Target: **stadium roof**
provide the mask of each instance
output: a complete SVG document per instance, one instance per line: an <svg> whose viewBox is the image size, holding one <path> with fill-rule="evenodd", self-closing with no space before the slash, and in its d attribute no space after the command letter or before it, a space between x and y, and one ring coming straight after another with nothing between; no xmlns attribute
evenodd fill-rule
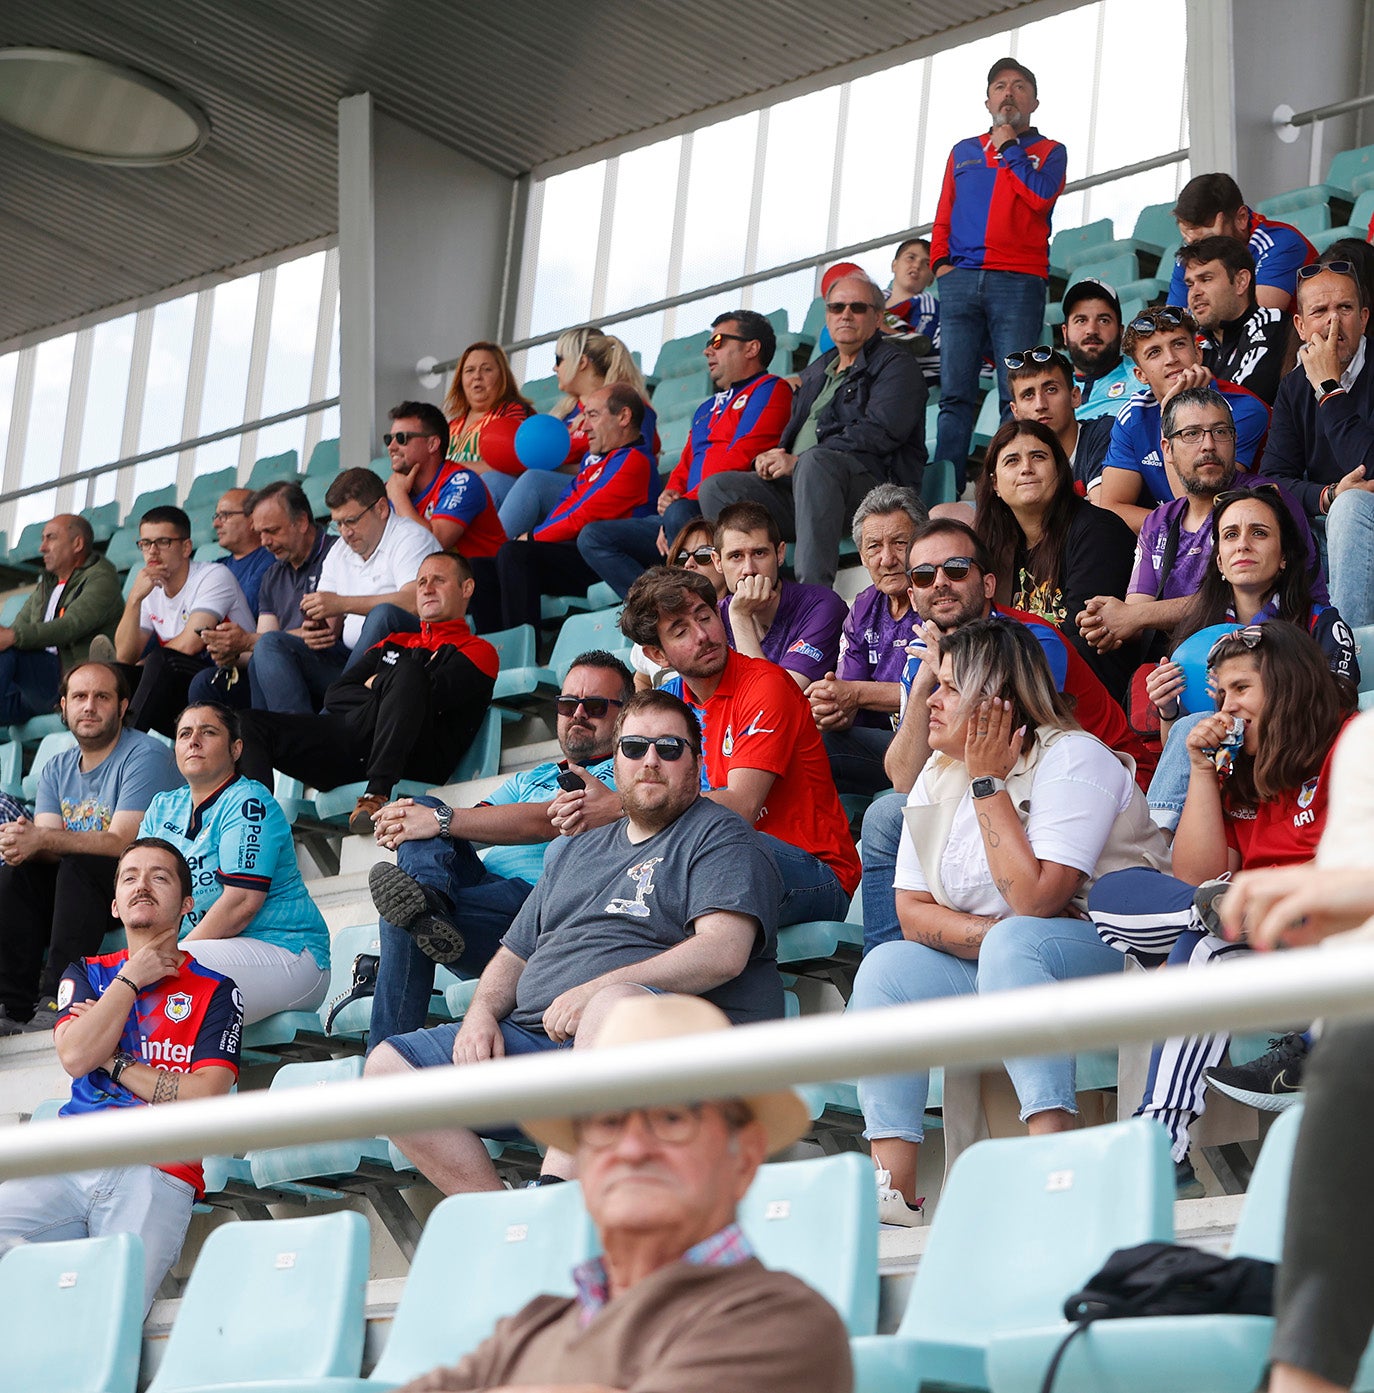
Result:
<svg viewBox="0 0 1374 1393"><path fill-rule="evenodd" d="M503 5L431 0L8 0L0 10L0 46L50 47L76 51L140 70L181 92L208 115L212 134L196 154L174 165L133 169L81 162L42 149L0 128L4 197L0 212L0 257L7 291L0 299L0 343L336 232L336 101L369 90L379 111L512 178L557 160L824 75L915 45L938 49L964 38L941 35L1015 11L1065 9L1082 0L867 0L837 7L832 0L760 0L723 6L690 5L684 0L519 0Z"/></svg>

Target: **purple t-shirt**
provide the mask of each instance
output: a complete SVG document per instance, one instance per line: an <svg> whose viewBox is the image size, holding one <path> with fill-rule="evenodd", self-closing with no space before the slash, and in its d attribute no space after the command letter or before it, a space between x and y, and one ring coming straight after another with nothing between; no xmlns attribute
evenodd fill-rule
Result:
<svg viewBox="0 0 1374 1393"><path fill-rule="evenodd" d="M1171 525L1187 511L1187 497L1168 502L1153 509L1143 521L1137 542L1134 567L1127 594L1144 594L1149 598L1175 599L1195 595L1200 587L1212 554L1210 516L1196 534L1180 528L1177 549L1162 595L1158 594L1159 574ZM1306 543L1314 600L1324 604L1329 598L1318 564L1317 556L1303 508L1285 490L1280 491ZM1252 489L1275 481L1242 470L1237 475L1231 489Z"/></svg>
<svg viewBox="0 0 1374 1393"><path fill-rule="evenodd" d="M915 611L909 608L900 619L892 619L887 597L873 585L858 594L845 622L837 678L847 681L899 683L907 657L907 646L912 640L917 618ZM889 727L889 716L882 712L859 710L855 720L855 725L882 728Z"/></svg>
<svg viewBox="0 0 1374 1393"><path fill-rule="evenodd" d="M818 680L837 667L841 629L845 621L846 610L843 600L829 587L788 581L782 583L778 610L762 642L763 655L768 660L811 681ZM735 643L729 612L730 596L725 596L719 604L728 642L733 649Z"/></svg>

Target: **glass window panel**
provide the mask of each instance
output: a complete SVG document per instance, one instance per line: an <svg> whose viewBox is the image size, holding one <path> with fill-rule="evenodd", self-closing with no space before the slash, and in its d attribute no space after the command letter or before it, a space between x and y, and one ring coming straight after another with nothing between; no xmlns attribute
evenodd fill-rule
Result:
<svg viewBox="0 0 1374 1393"><path fill-rule="evenodd" d="M681 153L680 136L619 157L605 300L607 311L624 309L665 296Z"/></svg>
<svg viewBox="0 0 1374 1393"><path fill-rule="evenodd" d="M607 332L621 339L633 355L637 354L641 372L648 374L656 361L663 339L663 312L648 315L607 326Z"/></svg>
<svg viewBox="0 0 1374 1393"><path fill-rule="evenodd" d="M170 453L152 460L144 462L134 467L131 498L136 500L139 495L154 490L159 490L177 482L178 464L178 454Z"/></svg>
<svg viewBox="0 0 1374 1393"><path fill-rule="evenodd" d="M832 87L771 107L758 235L757 268L765 269L823 249L826 245L840 88ZM719 189L714 203L719 207Z"/></svg>
<svg viewBox="0 0 1374 1393"><path fill-rule="evenodd" d="M21 473L21 486L35 484L57 476L62 453L76 335L69 333L39 344L35 351L33 391L27 427Z"/></svg>
<svg viewBox="0 0 1374 1393"><path fill-rule="evenodd" d="M184 411L196 296L188 295L159 305L155 309L139 438L139 452L160 448L182 439Z"/></svg>
<svg viewBox="0 0 1374 1393"><path fill-rule="evenodd" d="M3 463L7 449L10 424L12 415L14 389L17 375L18 353L14 352L0 356L0 463Z"/></svg>
<svg viewBox="0 0 1374 1393"><path fill-rule="evenodd" d="M281 265L276 269L271 328L269 336L261 412L264 417L303 405L310 400L310 387L317 336L320 299L326 253L321 251Z"/></svg>
<svg viewBox="0 0 1374 1393"><path fill-rule="evenodd" d="M240 442L237 436L203 445L197 448L192 471L193 477L214 473L224 469L237 467L239 456Z"/></svg>
<svg viewBox="0 0 1374 1393"><path fill-rule="evenodd" d="M1186 31L1185 0L1163 0L1147 9L1129 0L1106 0L1103 55L1131 55L1132 65L1139 71L1149 73L1149 119L1143 119L1139 99L1124 99L1110 87L1110 79L1104 75L1104 91L1097 115L1095 164L1102 170L1115 168L1178 148L1178 114L1184 102L1186 63L1179 61L1179 39ZM1091 202L1096 214L1097 198Z"/></svg>
<svg viewBox="0 0 1374 1393"><path fill-rule="evenodd" d="M754 169L759 114L755 111L694 132L684 225L680 284L683 289L709 285L738 276L743 272L748 225L749 191ZM722 216L722 185L728 192L729 216Z"/></svg>
<svg viewBox="0 0 1374 1393"><path fill-rule="evenodd" d="M206 374L199 430L201 434L209 434L243 423L247 384L259 281L259 274L253 274L215 286Z"/></svg>
<svg viewBox="0 0 1374 1393"><path fill-rule="evenodd" d="M284 453L292 450L296 451L299 464L304 441L305 417L298 417L257 431L252 453L255 460Z"/></svg>
<svg viewBox="0 0 1374 1393"><path fill-rule="evenodd" d="M1170 165L1096 187L1090 191L1092 219L1110 218L1114 221L1116 238L1130 238L1141 209L1151 204L1172 202L1182 184L1189 176L1187 163L1182 166ZM1167 280L1172 268L1168 267L1163 279Z"/></svg>
<svg viewBox="0 0 1374 1393"><path fill-rule="evenodd" d="M121 471L111 471L103 475L98 476L89 483L89 506L96 507L115 499L118 487L118 476Z"/></svg>
<svg viewBox="0 0 1374 1393"><path fill-rule="evenodd" d="M13 528L10 538L11 542L17 541L24 528L35 522L45 522L54 515L56 507L56 490L52 489L39 493L25 496L16 500Z"/></svg>
<svg viewBox="0 0 1374 1393"><path fill-rule="evenodd" d="M841 245L899 230L909 225L919 130L915 117L920 108L924 63L918 60L851 82L842 165L837 238Z"/></svg>
<svg viewBox="0 0 1374 1393"><path fill-rule="evenodd" d="M128 391L130 366L136 315L128 314L95 326L92 332L92 355L78 463L78 468L83 470L112 462L121 457L121 444Z"/></svg>
<svg viewBox="0 0 1374 1393"><path fill-rule="evenodd" d="M1090 5L1036 22L1018 31L1017 55L1036 75L1041 104L1031 122L1047 136L1066 145L1068 181L1089 174L1087 132L1092 125L1092 62L1100 5ZM1122 162L1113 148L1099 144L1095 153L1095 168L1104 170ZM1109 79L1104 76L1103 100L1118 100L1111 91ZM1076 225L1062 221L1057 208L1054 221L1061 226Z"/></svg>
<svg viewBox="0 0 1374 1393"><path fill-rule="evenodd" d="M605 161L552 177L543 186L542 211L531 315L532 334L585 322L590 310L605 179Z"/></svg>

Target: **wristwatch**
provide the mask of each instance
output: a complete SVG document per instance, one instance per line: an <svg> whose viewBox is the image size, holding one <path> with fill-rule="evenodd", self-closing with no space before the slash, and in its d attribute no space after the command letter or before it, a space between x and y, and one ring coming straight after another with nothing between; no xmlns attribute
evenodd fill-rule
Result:
<svg viewBox="0 0 1374 1393"><path fill-rule="evenodd" d="M136 1056L125 1050L116 1051L113 1066L109 1072L112 1083L117 1084L124 1070L129 1066L138 1062Z"/></svg>
<svg viewBox="0 0 1374 1393"><path fill-rule="evenodd" d="M990 797L1006 789L1005 780L995 777L985 776L973 779L971 785L971 791L973 799L981 799Z"/></svg>
<svg viewBox="0 0 1374 1393"><path fill-rule="evenodd" d="M1322 396L1341 390L1341 382L1337 379L1326 379L1320 385L1319 391Z"/></svg>
<svg viewBox="0 0 1374 1393"><path fill-rule="evenodd" d="M452 808L447 805L443 805L433 810L439 829L439 836L444 839L449 839L452 814Z"/></svg>

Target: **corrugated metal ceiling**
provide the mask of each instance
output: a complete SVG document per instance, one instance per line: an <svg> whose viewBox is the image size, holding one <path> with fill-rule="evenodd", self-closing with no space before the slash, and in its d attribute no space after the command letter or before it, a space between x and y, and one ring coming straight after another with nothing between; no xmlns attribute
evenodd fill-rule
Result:
<svg viewBox="0 0 1374 1393"><path fill-rule="evenodd" d="M7 0L0 10L0 45L67 48L136 67L183 91L210 116L212 136L194 157L166 168L132 169L86 164L45 152L0 129L1 342L336 231L336 101L346 95L370 90L378 110L512 177L555 159L685 118L1018 8L1017 0L943 0L939 2L772 0L710 7L669 0L516 0L505 5L382 0Z"/></svg>

